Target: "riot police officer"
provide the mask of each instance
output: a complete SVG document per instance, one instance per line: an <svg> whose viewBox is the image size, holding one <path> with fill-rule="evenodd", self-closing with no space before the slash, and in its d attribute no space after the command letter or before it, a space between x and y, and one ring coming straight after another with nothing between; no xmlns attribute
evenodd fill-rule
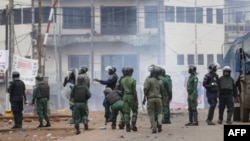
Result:
<svg viewBox="0 0 250 141"><path fill-rule="evenodd" d="M39 123L38 128L41 127L49 127L51 126L49 117L48 112L48 103L50 96L50 85L49 87L48 82L43 81L43 78L40 74L36 76L36 79L37 83L34 88L33 94L32 105L36 104L37 111ZM43 119L45 119L46 123L46 125L43 124Z"/></svg>
<svg viewBox="0 0 250 141"><path fill-rule="evenodd" d="M208 102L210 105L208 112L207 120L206 121L208 125L214 125L216 124L212 122L214 114L214 111L216 107L217 103L218 91L218 87L219 77L217 73L216 74L217 69L217 65L213 63L211 64L210 64L208 68L209 72L205 75L203 82L203 85L206 89L206 94Z"/></svg>
<svg viewBox="0 0 250 141"><path fill-rule="evenodd" d="M198 126L198 110L197 112L198 100L197 102L198 94L197 86L198 84L198 79L196 75L196 66L192 65L189 65L188 72L190 75L188 79L187 83L188 101L189 120L189 123L185 124L185 126Z"/></svg>
<svg viewBox="0 0 250 141"><path fill-rule="evenodd" d="M87 86L84 85L84 77L82 76L78 76L77 79L77 85L74 86L71 93L70 97L72 100L74 104L73 109L73 115L76 132L76 134L81 134L79 124L81 121L85 124L84 125L85 130L88 130L88 108L87 101L91 96L91 94Z"/></svg>
<svg viewBox="0 0 250 141"><path fill-rule="evenodd" d="M95 78L94 81L96 81L100 83L101 84L105 85L113 90L114 90L118 79L118 77L116 73L116 68L111 66L108 66L104 69L108 72L109 76L107 80L100 80Z"/></svg>
<svg viewBox="0 0 250 141"><path fill-rule="evenodd" d="M10 99L11 109L13 113L14 117L14 123L15 125L11 128L22 128L23 113L23 103L27 104L25 90L25 85L23 81L19 79L20 75L20 73L16 71L15 70L12 74L12 77L13 81L11 81L9 86L8 91L10 95Z"/></svg>
<svg viewBox="0 0 250 141"><path fill-rule="evenodd" d="M159 79L162 80L163 84L167 94L167 96L168 97L164 98L163 103L163 122L161 123L166 124L171 124L170 115L170 103L172 99L172 80L170 76L171 75L167 75L164 68L161 68L160 75L159 74Z"/></svg>
<svg viewBox="0 0 250 141"><path fill-rule="evenodd" d="M233 100L233 98L237 99L237 92L235 83L233 79L230 75L231 71L231 68L228 66L224 66L223 71L223 77L222 75L219 79L219 86L218 84L219 90L219 118L218 123L222 125L224 110L227 105L227 118L226 123L228 124L232 124L231 119L233 112L234 105Z"/></svg>
<svg viewBox="0 0 250 141"><path fill-rule="evenodd" d="M112 90L112 89L107 87L103 92L105 96L104 104L105 106L105 118L109 118L109 108L111 105L112 113L113 111L112 116L112 122L111 127L112 129L116 129L116 124L117 116L119 112L123 115L123 104L122 95L120 90ZM124 128L124 121L122 117L121 121L123 122L119 123L119 128L122 129Z"/></svg>
<svg viewBox="0 0 250 141"><path fill-rule="evenodd" d="M144 96L143 103L144 105L147 100L147 110L149 117L151 125L152 131L152 133L157 133L157 129L158 127L158 132L161 132L162 130L162 103L163 97L166 97L165 90L161 80L158 78L160 70L160 68L154 65L151 65L149 68L150 76L146 78L145 82L144 83Z"/></svg>
<svg viewBox="0 0 250 141"><path fill-rule="evenodd" d="M123 96L124 105L123 108L124 114L124 118L126 126L126 131L129 132L130 132L130 129L134 130L132 131L137 131L136 123L138 114L138 100L136 88L136 81L132 76L133 72L133 68L131 67L127 67L126 71L126 75L121 81L121 88ZM132 118L131 123L132 121L131 127L130 126L130 111L132 111Z"/></svg>
<svg viewBox="0 0 250 141"><path fill-rule="evenodd" d="M87 74L88 68L86 66L82 66L79 71L79 75L82 75L84 79L84 85L86 85L89 89L90 87L90 79L88 75Z"/></svg>
<svg viewBox="0 0 250 141"><path fill-rule="evenodd" d="M105 85L113 90L115 89L117 83L118 77L118 75L116 73L116 68L111 66L107 66L105 69L105 71L107 71L109 75L108 79L106 80L100 80L96 78L95 77L94 81L98 82L103 85ZM112 111L109 112L110 114L109 118L107 122L110 121L112 121Z"/></svg>

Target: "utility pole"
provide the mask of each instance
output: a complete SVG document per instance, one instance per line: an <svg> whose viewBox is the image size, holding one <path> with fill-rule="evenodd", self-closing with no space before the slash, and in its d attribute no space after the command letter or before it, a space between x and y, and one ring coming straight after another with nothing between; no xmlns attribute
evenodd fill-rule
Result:
<svg viewBox="0 0 250 141"><path fill-rule="evenodd" d="M164 26L165 20L165 11L164 0L158 0L157 12L158 14L158 36L159 42L158 63L160 65L165 65L165 24Z"/></svg>
<svg viewBox="0 0 250 141"><path fill-rule="evenodd" d="M34 0L31 0L32 4L31 11L32 16L31 14L32 20L31 18L32 22L32 30L31 31L32 35L31 33L32 42L31 40L32 48L32 57L30 58L34 59L35 57L35 26L34 22L35 24L34 18L35 20L34 14L35 16L34 11Z"/></svg>
<svg viewBox="0 0 250 141"><path fill-rule="evenodd" d="M42 55L43 57L42 52L42 40L41 29L41 25L42 9L42 0L38 0L38 37L37 41L38 57L38 66L39 64L38 72L39 74L43 74L42 61Z"/></svg>
<svg viewBox="0 0 250 141"><path fill-rule="evenodd" d="M9 9L7 4L6 7L5 14L6 18L5 20L6 24L6 27L5 25L6 29L5 32L6 30L5 37L5 49L6 51L10 48L8 47L9 43ZM9 76L8 71L6 71L5 76L5 80L6 92L7 92L8 87L8 83L9 77L8 79ZM10 69L10 66L9 67Z"/></svg>
<svg viewBox="0 0 250 141"><path fill-rule="evenodd" d="M93 38L94 34L93 36L94 28L94 16L95 18L94 13L94 0L91 0L91 80L93 84L94 72L94 47Z"/></svg>
<svg viewBox="0 0 250 141"><path fill-rule="evenodd" d="M195 60L194 64L197 65L198 65L198 49L197 40L198 42L197 37L197 15L196 17L197 13L197 0L195 0L195 17L194 15L195 19Z"/></svg>
<svg viewBox="0 0 250 141"><path fill-rule="evenodd" d="M14 0L9 0L9 9L7 15L8 13L9 21L9 25L10 23L9 30L9 39L10 37L9 42L9 76L11 76L12 70L13 57L14 53L14 9L13 11L14 5Z"/></svg>

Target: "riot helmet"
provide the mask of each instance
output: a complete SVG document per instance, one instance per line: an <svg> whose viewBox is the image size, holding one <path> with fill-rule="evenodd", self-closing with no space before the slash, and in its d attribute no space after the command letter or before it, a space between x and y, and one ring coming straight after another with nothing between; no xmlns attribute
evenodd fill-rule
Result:
<svg viewBox="0 0 250 141"><path fill-rule="evenodd" d="M227 76L230 75L231 71L231 70L230 66L224 66L223 69L223 75Z"/></svg>
<svg viewBox="0 0 250 141"><path fill-rule="evenodd" d="M12 79L14 80L18 80L20 76L20 73L16 71L12 72Z"/></svg>
<svg viewBox="0 0 250 141"><path fill-rule="evenodd" d="M112 89L108 87L106 87L103 92L105 95L110 94L112 91Z"/></svg>
<svg viewBox="0 0 250 141"><path fill-rule="evenodd" d="M192 64L193 65L189 65L188 68L188 72L191 73L196 73L197 68L196 67L196 66Z"/></svg>
<svg viewBox="0 0 250 141"><path fill-rule="evenodd" d="M105 69L105 72L106 70L109 74L113 74L116 70L117 69L111 66L107 66Z"/></svg>
<svg viewBox="0 0 250 141"><path fill-rule="evenodd" d="M82 66L79 71L79 74L83 74L87 72L88 70L89 69L85 66Z"/></svg>
<svg viewBox="0 0 250 141"><path fill-rule="evenodd" d="M215 63L210 63L212 64L209 64L208 68L209 72L213 72L211 71L216 72L219 65Z"/></svg>
<svg viewBox="0 0 250 141"><path fill-rule="evenodd" d="M42 74L39 74L34 78L38 81L43 81L43 77Z"/></svg>

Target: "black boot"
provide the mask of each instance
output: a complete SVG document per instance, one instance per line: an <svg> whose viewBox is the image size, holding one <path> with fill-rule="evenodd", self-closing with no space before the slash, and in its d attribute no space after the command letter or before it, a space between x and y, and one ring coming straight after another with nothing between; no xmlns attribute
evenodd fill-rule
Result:
<svg viewBox="0 0 250 141"><path fill-rule="evenodd" d="M222 124L223 119L224 109L220 108L219 111L219 117L218 124Z"/></svg>
<svg viewBox="0 0 250 141"><path fill-rule="evenodd" d="M214 114L214 108L210 106L208 113L208 116L206 121L208 125L214 125L216 124L212 122Z"/></svg>
<svg viewBox="0 0 250 141"><path fill-rule="evenodd" d="M132 129L133 131L137 131L136 123L137 119L137 116L132 116Z"/></svg>
<svg viewBox="0 0 250 141"><path fill-rule="evenodd" d="M129 132L130 132L130 124L126 124L126 131Z"/></svg>
<svg viewBox="0 0 250 141"><path fill-rule="evenodd" d="M88 120L86 118L83 122L84 126L84 129L87 130L88 130Z"/></svg>
<svg viewBox="0 0 250 141"><path fill-rule="evenodd" d="M228 124L232 124L231 120L233 113L233 107L231 110L230 108L227 112L227 119L226 123Z"/></svg>
<svg viewBox="0 0 250 141"><path fill-rule="evenodd" d="M193 112L191 111L189 111L189 123L185 124L185 126L192 126L193 122Z"/></svg>
<svg viewBox="0 0 250 141"><path fill-rule="evenodd" d="M79 125L75 125L76 132L76 136L77 135L81 133L80 130Z"/></svg>
<svg viewBox="0 0 250 141"><path fill-rule="evenodd" d="M43 127L51 127L50 121L48 120L46 125Z"/></svg>
<svg viewBox="0 0 250 141"><path fill-rule="evenodd" d="M193 126L198 126L198 112L196 111L194 112L193 113Z"/></svg>
<svg viewBox="0 0 250 141"><path fill-rule="evenodd" d="M39 120L39 126L38 124L37 128L44 127L42 119L40 122Z"/></svg>
<svg viewBox="0 0 250 141"><path fill-rule="evenodd" d="M122 120L118 125L119 127L119 129L124 129L125 124L124 123Z"/></svg>
<svg viewBox="0 0 250 141"><path fill-rule="evenodd" d="M162 125L158 125L157 128L158 126L158 132L160 133L162 130Z"/></svg>

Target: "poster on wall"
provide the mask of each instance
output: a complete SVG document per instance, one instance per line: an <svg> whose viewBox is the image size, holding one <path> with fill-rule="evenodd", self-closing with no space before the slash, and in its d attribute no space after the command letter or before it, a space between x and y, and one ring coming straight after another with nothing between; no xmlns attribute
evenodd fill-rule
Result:
<svg viewBox="0 0 250 141"><path fill-rule="evenodd" d="M178 108L182 109L186 109L188 107L187 102L187 95L188 97L187 90L187 82L189 75L187 66L178 66L174 67L170 67L167 69L166 70L166 74L170 75L172 80L172 99L170 107L173 109L178 109ZM203 80L203 78L207 70L206 68L202 67L197 67L198 87L197 85L198 95L198 108L202 108L201 109L205 108L206 98L204 93L206 93L202 84Z"/></svg>
<svg viewBox="0 0 250 141"><path fill-rule="evenodd" d="M5 73L8 68L8 66L9 60L8 62L9 55L8 50L0 50L0 82L3 82L4 80Z"/></svg>
<svg viewBox="0 0 250 141"><path fill-rule="evenodd" d="M13 71L18 71L20 74L20 79L24 81L25 85L29 85L31 86L35 85L35 78L37 74L38 68L38 60L30 59L22 57L15 55L14 54L13 61Z"/></svg>

